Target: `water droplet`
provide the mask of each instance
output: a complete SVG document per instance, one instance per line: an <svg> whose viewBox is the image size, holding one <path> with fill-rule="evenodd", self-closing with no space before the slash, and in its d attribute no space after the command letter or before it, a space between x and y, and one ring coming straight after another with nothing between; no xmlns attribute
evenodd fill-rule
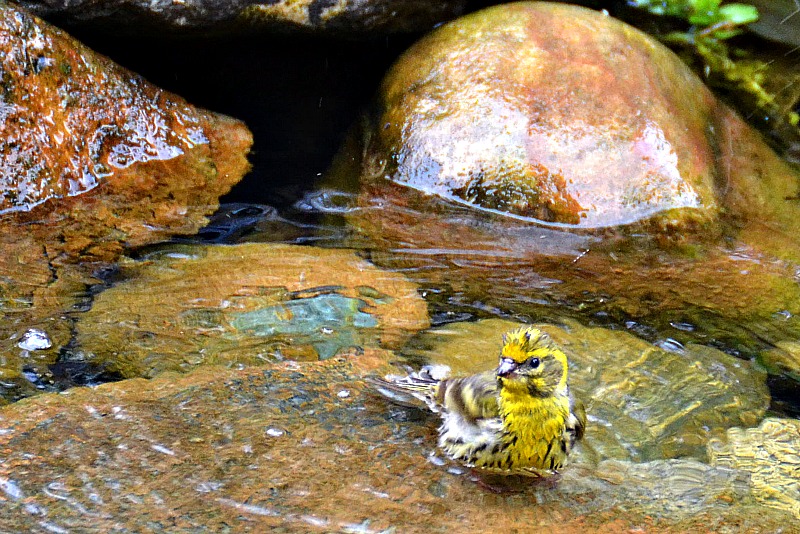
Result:
<svg viewBox="0 0 800 534"><path fill-rule="evenodd" d="M32 328L26 331L21 338L17 345L21 349L30 351L47 349L51 347L52 343L47 333L41 330Z"/></svg>
<svg viewBox="0 0 800 534"><path fill-rule="evenodd" d="M222 488L223 484L219 482L201 482L195 488L197 492L203 493L207 493L216 491Z"/></svg>
<svg viewBox="0 0 800 534"><path fill-rule="evenodd" d="M172 450L162 445L156 444L152 444L151 446L153 450L155 450L158 452L172 456L175 456L176 453Z"/></svg>
<svg viewBox="0 0 800 534"><path fill-rule="evenodd" d="M21 489L14 480L8 479L0 477L0 490L13 500L18 500L24 497L24 495Z"/></svg>
<svg viewBox="0 0 800 534"><path fill-rule="evenodd" d="M314 516L308 515L304 515L299 518L309 524L313 526L320 527L320 528L328 526L329 522L327 519L321 518Z"/></svg>
<svg viewBox="0 0 800 534"><path fill-rule="evenodd" d="M681 353L685 352L684 346L679 342L671 338L666 338L668 339L656 341L655 345L664 350L670 352Z"/></svg>
<svg viewBox="0 0 800 534"><path fill-rule="evenodd" d="M281 429L271 427L266 430L266 434L271 437L279 437L284 435L285 431Z"/></svg>
<svg viewBox="0 0 800 534"><path fill-rule="evenodd" d="M433 464L437 466L442 466L446 464L446 460L445 460L439 456L438 456L434 453L430 453L428 456L428 461Z"/></svg>

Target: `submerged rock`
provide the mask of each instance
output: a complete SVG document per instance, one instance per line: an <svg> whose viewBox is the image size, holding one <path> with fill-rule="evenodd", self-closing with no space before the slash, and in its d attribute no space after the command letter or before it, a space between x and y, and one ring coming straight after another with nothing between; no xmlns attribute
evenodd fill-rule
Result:
<svg viewBox="0 0 800 534"><path fill-rule="evenodd" d="M570 361L570 388L586 405L590 425L586 437L587 446L602 458L640 461L687 457L705 458L707 443L711 437L723 435L725 430L733 426L756 424L766 412L770 399L765 376L748 363L711 348L692 344L669 351L643 341L626 332L584 327L574 322L567 322L564 328L541 325L565 351ZM415 340L414 360L451 366L453 375L463 375L496 367L503 333L519 327L518 323L495 318L474 323L456 323L424 333Z"/></svg>
<svg viewBox="0 0 800 534"><path fill-rule="evenodd" d="M396 348L413 332L428 326L427 307L414 286L400 274L381 271L349 251L285 245L246 244L233 246L194 246L166 248L129 267L128 279L97 295L90 310L78 318L76 339L81 358L126 377L153 376L166 370L185 371L207 364L246 365L286 358L306 360L326 359L355 347L376 346Z"/></svg>
<svg viewBox="0 0 800 534"><path fill-rule="evenodd" d="M234 31L249 28L284 31L307 31L349 34L424 31L463 12L466 0L448 0L436 2L421 0L203 0L192 2L151 2L143 0L81 0L67 4L54 0L22 0L21 5L42 16L52 17L75 24L87 21L104 22L116 28L133 32L141 31L142 27L153 29L164 27L175 29L229 30Z"/></svg>
<svg viewBox="0 0 800 534"><path fill-rule="evenodd" d="M762 353L759 358L760 363L764 365L771 374L780 376L783 375L800 383L800 342L796 341L784 341L777 343L775 347Z"/></svg>
<svg viewBox="0 0 800 534"><path fill-rule="evenodd" d="M728 430L726 439L714 439L709 443L708 450L712 465L741 470L750 474L753 494L757 501L771 507L790 512L800 521L800 421L796 420L767 418L756 428L732 428Z"/></svg>
<svg viewBox="0 0 800 534"><path fill-rule="evenodd" d="M367 349L363 355L298 365L286 363L239 370L205 367L186 375L169 374L153 380L134 379L92 388L78 388L62 394L47 394L0 409L0 485L5 503L0 528L9 531L50 530L144 531L153 530L215 531L228 530L348 531L449 532L483 529L489 523L499 531L530 530L679 532L717 530L775 531L792 523L792 514L757 504L748 491L746 472L684 459L633 464L615 459L567 467L553 484L523 483L517 493L497 495L474 483L464 468L443 461L434 453L436 419L390 405L364 385L363 375L387 373L392 354Z"/></svg>

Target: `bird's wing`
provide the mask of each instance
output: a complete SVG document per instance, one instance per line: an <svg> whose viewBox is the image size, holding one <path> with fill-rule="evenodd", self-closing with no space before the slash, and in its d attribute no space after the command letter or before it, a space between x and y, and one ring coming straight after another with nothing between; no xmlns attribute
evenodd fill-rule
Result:
<svg viewBox="0 0 800 534"><path fill-rule="evenodd" d="M427 408L435 412L439 411L435 398L439 387L439 381L417 373L413 373L406 377L402 377L390 375L385 378L367 377L366 380L380 393L394 402L403 406L422 409Z"/></svg>
<svg viewBox="0 0 800 534"><path fill-rule="evenodd" d="M565 440L568 446L569 451L575 444L575 443L583 438L587 420L585 409L583 402L576 398L571 393L569 396L570 405L569 403L570 412L565 424Z"/></svg>
<svg viewBox="0 0 800 534"><path fill-rule="evenodd" d="M499 417L498 393L496 375L492 370L463 378L447 379L442 382L436 397L436 402L447 412L458 414L471 424L477 424L477 420L495 418Z"/></svg>

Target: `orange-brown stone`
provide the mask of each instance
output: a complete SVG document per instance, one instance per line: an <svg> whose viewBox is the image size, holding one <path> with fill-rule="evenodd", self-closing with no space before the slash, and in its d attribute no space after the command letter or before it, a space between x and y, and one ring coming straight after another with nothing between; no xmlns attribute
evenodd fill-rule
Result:
<svg viewBox="0 0 800 534"><path fill-rule="evenodd" d="M377 183L384 179L456 202L545 224L573 228L601 228L650 221L685 231L716 229L721 216L735 220L776 215L787 198L797 193L796 175L775 161L776 156L725 107L673 53L647 35L619 21L590 9L549 2L521 2L492 7L449 23L419 41L404 54L384 79L364 141L366 158L362 166L362 182Z"/></svg>
<svg viewBox="0 0 800 534"><path fill-rule="evenodd" d="M164 91L88 49L63 32L6 3L0 4L0 67L3 71L0 116L3 125L0 145L0 223L7 234L20 224L44 246L51 260L60 255L111 260L125 247L157 241L174 234L187 234L196 231L215 208L219 196L227 192L249 168L246 156L253 139L242 122L193 107L181 98Z"/></svg>

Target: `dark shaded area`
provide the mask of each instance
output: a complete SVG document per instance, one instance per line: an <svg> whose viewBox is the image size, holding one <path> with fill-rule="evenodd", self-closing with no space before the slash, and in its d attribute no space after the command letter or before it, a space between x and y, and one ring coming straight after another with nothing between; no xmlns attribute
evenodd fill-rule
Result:
<svg viewBox="0 0 800 534"><path fill-rule="evenodd" d="M401 52L415 40L416 36L388 37L377 40L358 42L308 36L179 37L167 35L142 39L123 35L113 37L100 33L88 33L85 28L65 28L81 41L164 89L177 93L193 104L232 116L244 121L254 134L255 144L249 159L253 165L252 172L222 201L259 203L282 207L296 200L302 192L310 189L329 164L342 138L364 104L370 99L385 71Z"/></svg>
<svg viewBox="0 0 800 534"><path fill-rule="evenodd" d="M778 416L800 417L800 384L796 381L788 377L782 376L769 376L767 382L772 399L771 399L770 411Z"/></svg>

